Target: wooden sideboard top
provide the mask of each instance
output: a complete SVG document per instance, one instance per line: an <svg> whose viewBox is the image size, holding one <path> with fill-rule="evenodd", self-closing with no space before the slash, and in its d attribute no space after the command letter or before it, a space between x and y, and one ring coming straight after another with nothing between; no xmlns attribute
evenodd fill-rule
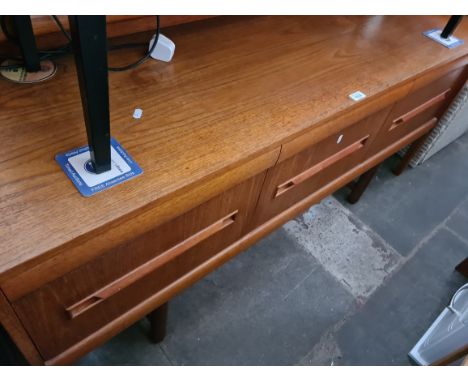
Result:
<svg viewBox="0 0 468 382"><path fill-rule="evenodd" d="M0 81L0 142L4 143L0 155L0 275L38 264L50 254L75 240L86 240L125 221L178 195L190 193L195 187L274 149L336 115L366 106L374 97L403 82L468 54L468 43L450 50L421 35L428 29L444 26L448 17L347 17L223 17L171 28L168 33L177 46L173 63L149 61L136 70L110 74L111 133L144 169L143 175L89 198L82 197L54 160L56 154L87 144L78 86L72 57L61 58L57 75L50 81L33 85L19 85ZM134 61L142 52L119 51L111 53L112 64ZM368 95L366 100L356 103L347 96L358 89ZM468 20L462 23L455 34L468 42ZM134 108L143 108L143 116L139 121L132 118ZM273 165L280 150L268 157Z"/></svg>

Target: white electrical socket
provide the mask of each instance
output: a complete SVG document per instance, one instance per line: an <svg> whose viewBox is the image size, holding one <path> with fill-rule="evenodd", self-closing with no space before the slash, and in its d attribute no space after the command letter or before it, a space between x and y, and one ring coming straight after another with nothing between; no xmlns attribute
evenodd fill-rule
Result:
<svg viewBox="0 0 468 382"><path fill-rule="evenodd" d="M175 46L174 42L162 34L159 34L159 38L156 46L150 56L155 59L162 61L167 62L171 61L175 51ZM149 44L149 50L154 42L155 37L154 35Z"/></svg>

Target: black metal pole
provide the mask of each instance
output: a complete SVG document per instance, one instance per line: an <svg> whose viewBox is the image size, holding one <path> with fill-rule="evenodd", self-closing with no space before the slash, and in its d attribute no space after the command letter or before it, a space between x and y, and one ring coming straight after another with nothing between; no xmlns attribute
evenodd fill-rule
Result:
<svg viewBox="0 0 468 382"><path fill-rule="evenodd" d="M37 49L30 16L12 16L13 24L16 32L22 55L25 67L27 72L36 72L41 70L40 61L39 55Z"/></svg>
<svg viewBox="0 0 468 382"><path fill-rule="evenodd" d="M458 26L461 21L463 16L451 16L449 20L443 30L441 34L441 37L446 39L446 38L450 37Z"/></svg>
<svg viewBox="0 0 468 382"><path fill-rule="evenodd" d="M77 71L88 140L93 165L95 173L101 173L111 169L110 132L109 103L108 76L107 51L106 22L105 16L69 16L70 27Z"/></svg>

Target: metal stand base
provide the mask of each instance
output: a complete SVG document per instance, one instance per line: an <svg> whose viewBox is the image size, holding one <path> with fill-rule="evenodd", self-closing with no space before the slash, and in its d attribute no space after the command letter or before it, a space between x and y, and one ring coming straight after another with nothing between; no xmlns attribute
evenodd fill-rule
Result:
<svg viewBox="0 0 468 382"><path fill-rule="evenodd" d="M0 75L4 78L10 81L17 83L33 83L42 82L47 80L51 78L56 74L57 68L54 62L49 60L45 60L40 62L41 70L33 72L28 72L25 66L16 67L11 69L4 69L0 70ZM7 66L16 65L18 62L11 60L6 60L0 64L2 66Z"/></svg>

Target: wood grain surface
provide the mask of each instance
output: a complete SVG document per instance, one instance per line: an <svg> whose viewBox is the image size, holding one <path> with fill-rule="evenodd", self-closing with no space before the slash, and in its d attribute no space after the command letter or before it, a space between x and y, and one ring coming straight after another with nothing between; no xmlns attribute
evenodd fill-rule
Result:
<svg viewBox="0 0 468 382"><path fill-rule="evenodd" d="M187 198L195 191L194 202L171 206L178 214L203 201L203 185L226 174L240 181L256 173L236 177L236 170L259 157L280 149L281 145L305 133L322 137L333 133L338 128L326 122L374 105L377 98L417 77L448 64L468 53L467 44L451 50L437 44L422 35L425 30L445 25L447 17L224 17L168 28L168 35L178 46L172 63L149 61L134 71L110 74L111 133L145 170L142 176L89 198L82 198L54 160L56 154L86 144L85 132L74 66L71 57L61 59L56 77L50 81L34 85L18 85L4 81L0 82L0 140L6 147L0 153L0 283L48 260L51 268L99 254L99 248L92 252L75 251L76 258L54 257L65 249L72 250L83 243L102 235L115 246L122 236L111 232L117 223L126 236L125 224L137 216L153 211L177 196ZM140 56L141 50L112 52L111 62L129 62ZM356 90L363 91L368 97L357 104L347 97ZM464 22L456 32L459 37L468 40L468 24ZM167 220L171 214L166 213L147 223L149 227ZM143 118L135 121L131 115L136 107L143 109ZM218 189L232 185L226 177ZM269 156L270 167L279 158Z"/></svg>
<svg viewBox="0 0 468 382"><path fill-rule="evenodd" d="M250 220L264 180L264 172L238 185L182 215L145 233L104 254L12 303L12 305L43 356L48 360L95 333L108 324L115 321L132 310L142 302L145 306L144 316L156 308L161 302L154 304L150 302L163 293L167 299L176 293L173 284L177 283L194 270L208 262L225 248L241 238L246 222ZM171 294L164 293L169 288ZM186 288L192 284L184 284Z"/></svg>

